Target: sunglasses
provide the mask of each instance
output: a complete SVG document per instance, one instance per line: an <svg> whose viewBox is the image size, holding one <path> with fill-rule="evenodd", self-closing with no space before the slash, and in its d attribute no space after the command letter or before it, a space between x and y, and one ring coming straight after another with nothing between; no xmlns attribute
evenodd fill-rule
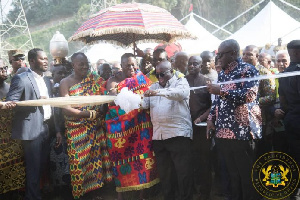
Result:
<svg viewBox="0 0 300 200"><path fill-rule="evenodd" d="M25 60L25 56L16 56L18 57L14 57L14 61L19 61L20 60L24 61Z"/></svg>
<svg viewBox="0 0 300 200"><path fill-rule="evenodd" d="M157 73L155 74L156 78L160 78L159 77L163 78L166 74L166 73L170 71L168 69L167 71L159 73Z"/></svg>
<svg viewBox="0 0 300 200"><path fill-rule="evenodd" d="M189 62L188 65L189 66L193 65L195 67L199 65L199 63L197 62Z"/></svg>
<svg viewBox="0 0 300 200"><path fill-rule="evenodd" d="M229 50L231 51L217 53L216 55L217 59L219 59L223 57L226 53L235 52L234 50Z"/></svg>
<svg viewBox="0 0 300 200"><path fill-rule="evenodd" d="M1 68L0 66L0 71L3 72L7 71L8 67L9 66L5 66Z"/></svg>

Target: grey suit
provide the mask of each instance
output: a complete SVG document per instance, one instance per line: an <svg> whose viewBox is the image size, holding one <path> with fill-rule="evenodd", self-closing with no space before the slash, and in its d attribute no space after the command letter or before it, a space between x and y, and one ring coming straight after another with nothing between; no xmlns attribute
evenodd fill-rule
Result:
<svg viewBox="0 0 300 200"><path fill-rule="evenodd" d="M17 107L15 110L15 116L12 123L13 124L12 129L12 139L28 140L32 140L38 137L41 132L43 128L43 107ZM29 71L14 76L11 82L10 90L7 95L7 101L16 101L33 100L40 99L40 93L38 87L31 70L27 70ZM48 89L49 97L52 97L51 83L49 79L45 77L44 79Z"/></svg>
<svg viewBox="0 0 300 200"><path fill-rule="evenodd" d="M43 107L22 107L16 106L14 117L12 123L12 138L22 140L22 144L24 149L26 168L26 185L25 200L40 200L41 196L39 187L41 174L46 163L49 152L49 145L48 141L49 135L48 124L44 120L44 114ZM7 101L14 101L33 100L40 99L40 92L32 72L33 71L30 70L14 76L11 81L10 89L7 95ZM52 97L52 93L50 80L48 78L44 78L44 80L48 89L49 97Z"/></svg>

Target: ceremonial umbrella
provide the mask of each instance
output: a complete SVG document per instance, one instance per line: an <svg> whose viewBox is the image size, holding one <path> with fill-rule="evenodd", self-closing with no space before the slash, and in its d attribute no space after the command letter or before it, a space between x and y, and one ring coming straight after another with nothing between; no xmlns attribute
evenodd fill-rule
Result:
<svg viewBox="0 0 300 200"><path fill-rule="evenodd" d="M129 47L132 43L135 48L135 44L147 42L154 42L158 43L163 42L171 42L178 39L191 39L196 38L172 15L164 9L147 4L139 3L122 3L100 11L91 17L85 22L82 25L69 39L69 41L75 41L79 40L89 44L97 42L107 42L125 47Z"/></svg>

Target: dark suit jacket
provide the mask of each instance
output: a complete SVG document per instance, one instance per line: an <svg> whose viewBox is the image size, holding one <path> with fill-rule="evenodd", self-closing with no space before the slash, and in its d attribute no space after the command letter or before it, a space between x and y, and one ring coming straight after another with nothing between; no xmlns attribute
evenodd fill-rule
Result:
<svg viewBox="0 0 300 200"><path fill-rule="evenodd" d="M32 140L38 137L41 133L43 129L44 114L42 106L36 107L29 106L27 107L16 106L14 117L12 123L12 139L28 140ZM40 92L31 70L14 76L12 79L9 91L6 100L9 101L16 101L33 100L40 99ZM49 78L45 77L44 80L48 89L49 97L52 97L51 83Z"/></svg>

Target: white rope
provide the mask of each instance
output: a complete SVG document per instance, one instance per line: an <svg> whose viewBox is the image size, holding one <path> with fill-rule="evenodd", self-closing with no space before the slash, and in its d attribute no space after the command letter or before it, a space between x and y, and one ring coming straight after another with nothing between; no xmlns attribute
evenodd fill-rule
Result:
<svg viewBox="0 0 300 200"><path fill-rule="evenodd" d="M281 2L295 9L300 11L300 8L297 7L283 0L278 0Z"/></svg>
<svg viewBox="0 0 300 200"><path fill-rule="evenodd" d="M279 37L281 38L284 38L295 31L299 29L300 29L300 26L296 28L283 36ZM273 44L277 42L277 40L275 40L270 43Z"/></svg>
<svg viewBox="0 0 300 200"><path fill-rule="evenodd" d="M75 52L76 53L84 51L89 47L85 46ZM72 55L65 57L68 59L73 55L72 53Z"/></svg>
<svg viewBox="0 0 300 200"><path fill-rule="evenodd" d="M188 17L192 14L194 13L192 12L180 20L178 21L180 22L187 18Z"/></svg>
<svg viewBox="0 0 300 200"><path fill-rule="evenodd" d="M221 26L221 28L219 28L211 33L213 34L219 31L220 29L225 27L237 19L251 10L266 0L261 0L261 1L254 5L252 7L245 11L241 13L241 14L227 22L227 23Z"/></svg>
<svg viewBox="0 0 300 200"><path fill-rule="evenodd" d="M215 24L204 18L192 12L180 20L180 22L187 18L188 17L195 15L196 16L202 20L203 20L208 23L214 26L220 30L220 29L231 35L232 35L232 33Z"/></svg>
<svg viewBox="0 0 300 200"><path fill-rule="evenodd" d="M222 30L227 33L231 35L232 35L232 33L215 24L204 18L196 14L193 14L196 16L206 22L212 25L221 30Z"/></svg>
<svg viewBox="0 0 300 200"><path fill-rule="evenodd" d="M262 75L254 77L248 78L244 78L238 79L231 81L219 82L215 84L221 85L226 84L240 83L243 82L255 81L267 79L273 79L287 77L300 75L300 71L295 71L293 72L288 72L276 74L268 75ZM190 87L190 90L192 90L205 88L208 86L202 86L198 87Z"/></svg>

